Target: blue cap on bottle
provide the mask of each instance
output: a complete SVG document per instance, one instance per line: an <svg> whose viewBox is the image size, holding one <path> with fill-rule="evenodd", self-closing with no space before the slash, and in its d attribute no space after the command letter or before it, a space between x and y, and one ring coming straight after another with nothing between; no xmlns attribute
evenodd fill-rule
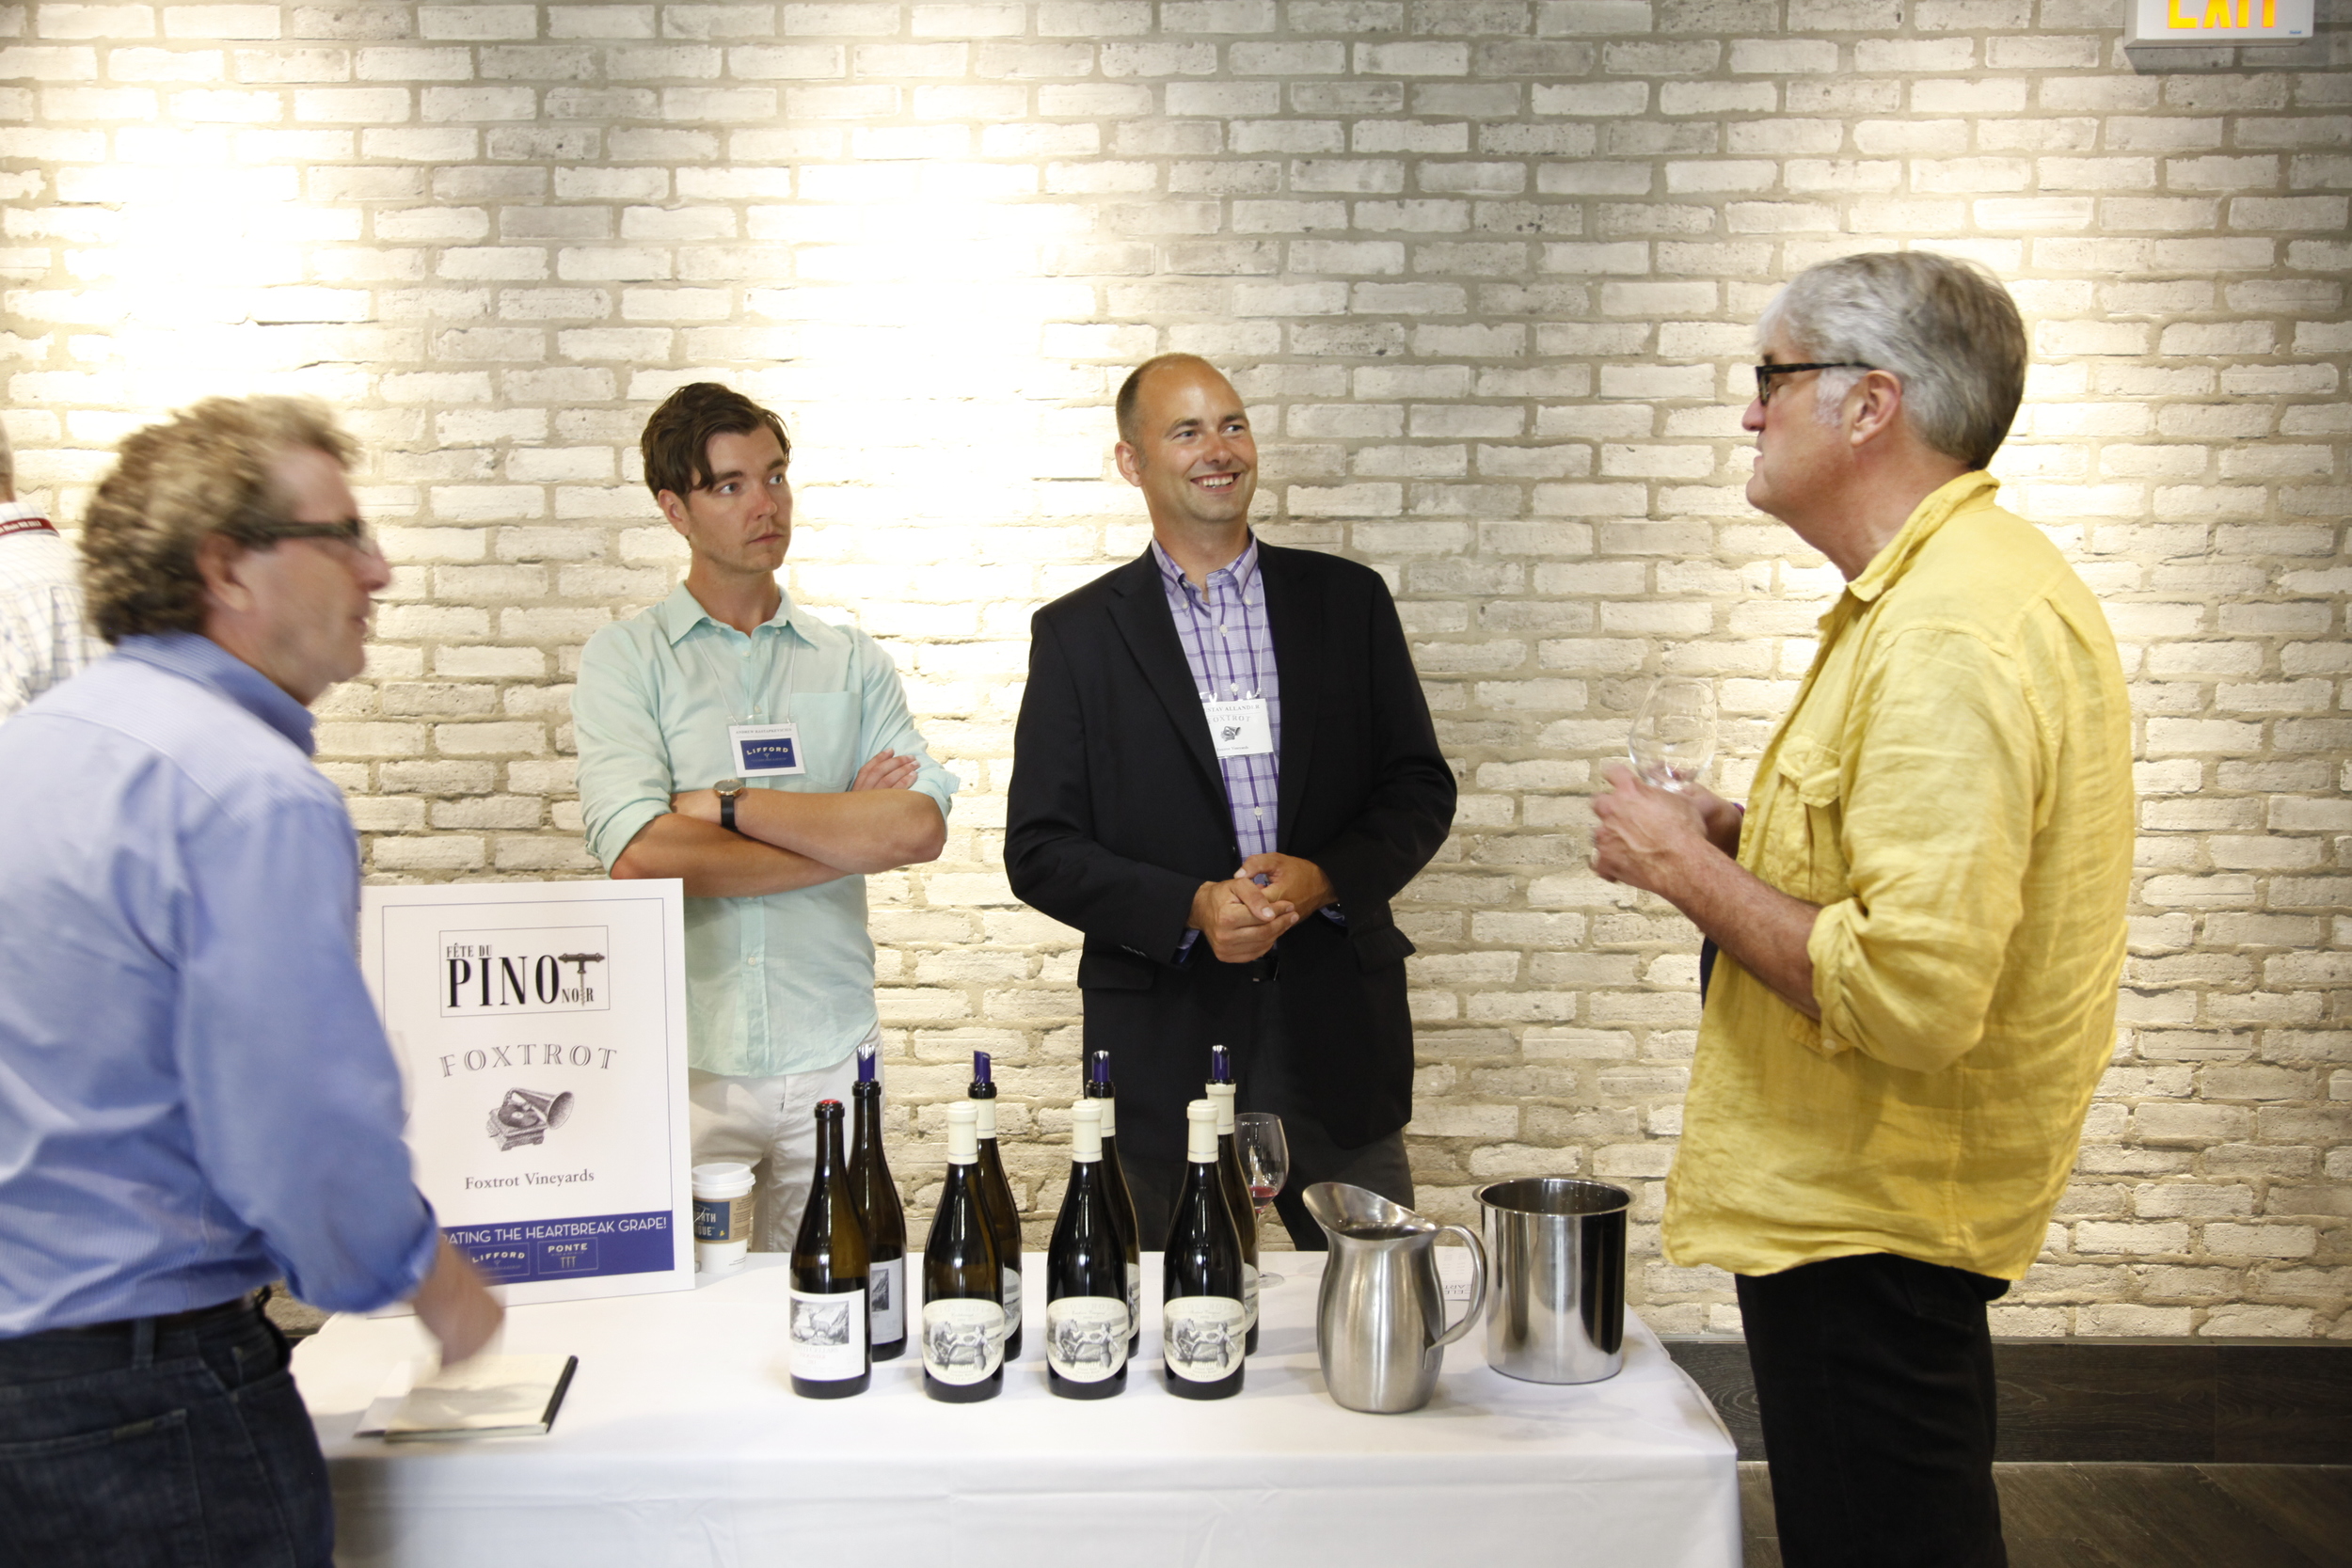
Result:
<svg viewBox="0 0 2352 1568"><path fill-rule="evenodd" d="M977 1085L993 1084L990 1057L986 1052L975 1051L974 1055L974 1082Z"/></svg>
<svg viewBox="0 0 2352 1568"><path fill-rule="evenodd" d="M1219 1044L1211 1046L1211 1070L1210 1083L1225 1085L1233 1083L1230 1051L1226 1046Z"/></svg>
<svg viewBox="0 0 2352 1568"><path fill-rule="evenodd" d="M1110 1082L1110 1067L1107 1050L1094 1052L1090 1064L1090 1081L1096 1085L1108 1085Z"/></svg>
<svg viewBox="0 0 2352 1568"><path fill-rule="evenodd" d="M857 1051L857 1083L869 1084L876 1081L877 1060L878 1053L871 1045L861 1044Z"/></svg>

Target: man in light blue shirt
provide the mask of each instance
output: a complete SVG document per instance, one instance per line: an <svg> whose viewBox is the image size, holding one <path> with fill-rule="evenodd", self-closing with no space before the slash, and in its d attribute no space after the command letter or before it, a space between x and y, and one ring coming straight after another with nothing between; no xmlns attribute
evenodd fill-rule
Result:
<svg viewBox="0 0 2352 1568"><path fill-rule="evenodd" d="M661 603L597 633L583 650L573 704L587 846L614 878L678 878L684 882L694 1160L750 1164L759 1175L754 1250L789 1250L806 1196L818 1101L849 1101L856 1050L880 1041L864 875L937 858L956 780L928 754L891 658L863 631L825 623L791 602L775 578L790 544L789 442L776 415L726 388L701 382L680 388L653 414L642 439L647 487L691 553L685 582Z"/></svg>
<svg viewBox="0 0 2352 1568"><path fill-rule="evenodd" d="M390 573L361 527L344 473L350 447L319 408L285 399L212 400L131 437L96 495L84 537L89 610L116 652L0 726L0 1565L181 1560L325 1567L333 1537L326 1472L313 1430L254 1291L281 1275L317 1306L362 1310L408 1297L453 1361L480 1348L500 1314L472 1268L443 1240L409 1173L397 1069L354 957L358 873L355 834L339 791L311 764L311 701L361 670L372 599Z"/></svg>

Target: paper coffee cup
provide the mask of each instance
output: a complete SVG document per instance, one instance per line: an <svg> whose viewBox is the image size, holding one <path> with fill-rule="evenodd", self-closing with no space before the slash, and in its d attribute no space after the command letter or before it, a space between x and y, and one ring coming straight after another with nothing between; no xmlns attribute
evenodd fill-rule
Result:
<svg viewBox="0 0 2352 1568"><path fill-rule="evenodd" d="M691 1170L696 1263L699 1274L722 1274L739 1266L748 1252L754 1217L753 1173L750 1165L729 1161L694 1165Z"/></svg>

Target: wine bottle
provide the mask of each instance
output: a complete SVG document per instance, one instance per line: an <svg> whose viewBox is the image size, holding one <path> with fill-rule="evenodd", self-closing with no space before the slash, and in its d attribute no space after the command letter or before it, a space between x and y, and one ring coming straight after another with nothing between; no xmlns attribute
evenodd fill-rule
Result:
<svg viewBox="0 0 2352 1568"><path fill-rule="evenodd" d="M818 1103L815 1163L808 1200L791 1255L789 1381L795 1393L811 1398L842 1398L864 1392L870 1384L870 1275L864 1218L858 1212L843 1156L843 1108L838 1101L825 1100Z"/></svg>
<svg viewBox="0 0 2352 1568"><path fill-rule="evenodd" d="M1254 1209L1240 1161L1235 1137L1236 1094L1230 1052L1224 1045L1212 1046L1212 1075L1206 1093L1216 1111L1217 1159L1221 1186L1232 1214L1244 1255L1244 1302L1248 1327L1246 1352L1254 1354L1259 1348L1259 1257Z"/></svg>
<svg viewBox="0 0 2352 1568"><path fill-rule="evenodd" d="M1244 1383L1246 1328L1240 1240L1222 1189L1216 1163L1216 1110L1202 1099L1187 1106L1187 1165L1166 1243L1163 1311L1164 1376L1169 1392L1190 1399L1225 1398L1240 1392Z"/></svg>
<svg viewBox="0 0 2352 1568"><path fill-rule="evenodd" d="M1084 1088L1086 1096L1100 1102L1102 1109L1102 1172L1115 1224L1119 1226L1125 1258L1125 1281L1130 1327L1128 1353L1133 1357L1139 1350L1140 1295L1140 1228L1116 1143L1116 1100L1110 1074L1108 1051L1094 1052Z"/></svg>
<svg viewBox="0 0 2352 1568"><path fill-rule="evenodd" d="M1002 1281L993 1230L981 1207L977 1142L977 1109L967 1102L947 1107L948 1169L927 1242L923 1271L924 1302L919 1330L926 1394L946 1402L972 1402L995 1397L1003 1386L1003 1338Z"/></svg>
<svg viewBox="0 0 2352 1568"><path fill-rule="evenodd" d="M1022 1244L1021 1223L1004 1170L996 1138L995 1089L988 1053L974 1052L974 1078L968 1092L977 1111L977 1164L983 1206L993 1233L1003 1278L1001 1301L1006 1314L1005 1360L1018 1360L1023 1347Z"/></svg>
<svg viewBox="0 0 2352 1568"><path fill-rule="evenodd" d="M849 1166L850 1188L866 1225L872 1296L872 1357L877 1361L898 1358L906 1350L907 1288L903 1208L884 1154L882 1122L882 1087L877 1076L876 1052L869 1046L859 1047L858 1078L853 1087L854 1131Z"/></svg>
<svg viewBox="0 0 2352 1568"><path fill-rule="evenodd" d="M1046 1270L1045 1347L1050 1392L1066 1399L1100 1399L1113 1396L1125 1388L1129 1337L1125 1252L1102 1171L1101 1102L1081 1099L1073 1108L1073 1162L1071 1174L1048 1249Z"/></svg>

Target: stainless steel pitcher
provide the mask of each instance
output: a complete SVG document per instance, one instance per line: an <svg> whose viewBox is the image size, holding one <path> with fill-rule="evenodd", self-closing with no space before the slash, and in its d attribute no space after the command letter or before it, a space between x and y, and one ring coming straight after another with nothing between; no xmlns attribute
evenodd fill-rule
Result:
<svg viewBox="0 0 2352 1568"><path fill-rule="evenodd" d="M1486 1251L1476 1233L1462 1226L1440 1224L1358 1186L1324 1181L1304 1191L1304 1206L1330 1239L1317 1312L1317 1350L1327 1386L1335 1402L1347 1409L1384 1414L1418 1410L1434 1392L1445 1347L1463 1336L1478 1319L1487 1294ZM1459 1320L1448 1326L1435 1254L1435 1242L1443 1234L1456 1234L1470 1249L1474 1266L1470 1302Z"/></svg>

